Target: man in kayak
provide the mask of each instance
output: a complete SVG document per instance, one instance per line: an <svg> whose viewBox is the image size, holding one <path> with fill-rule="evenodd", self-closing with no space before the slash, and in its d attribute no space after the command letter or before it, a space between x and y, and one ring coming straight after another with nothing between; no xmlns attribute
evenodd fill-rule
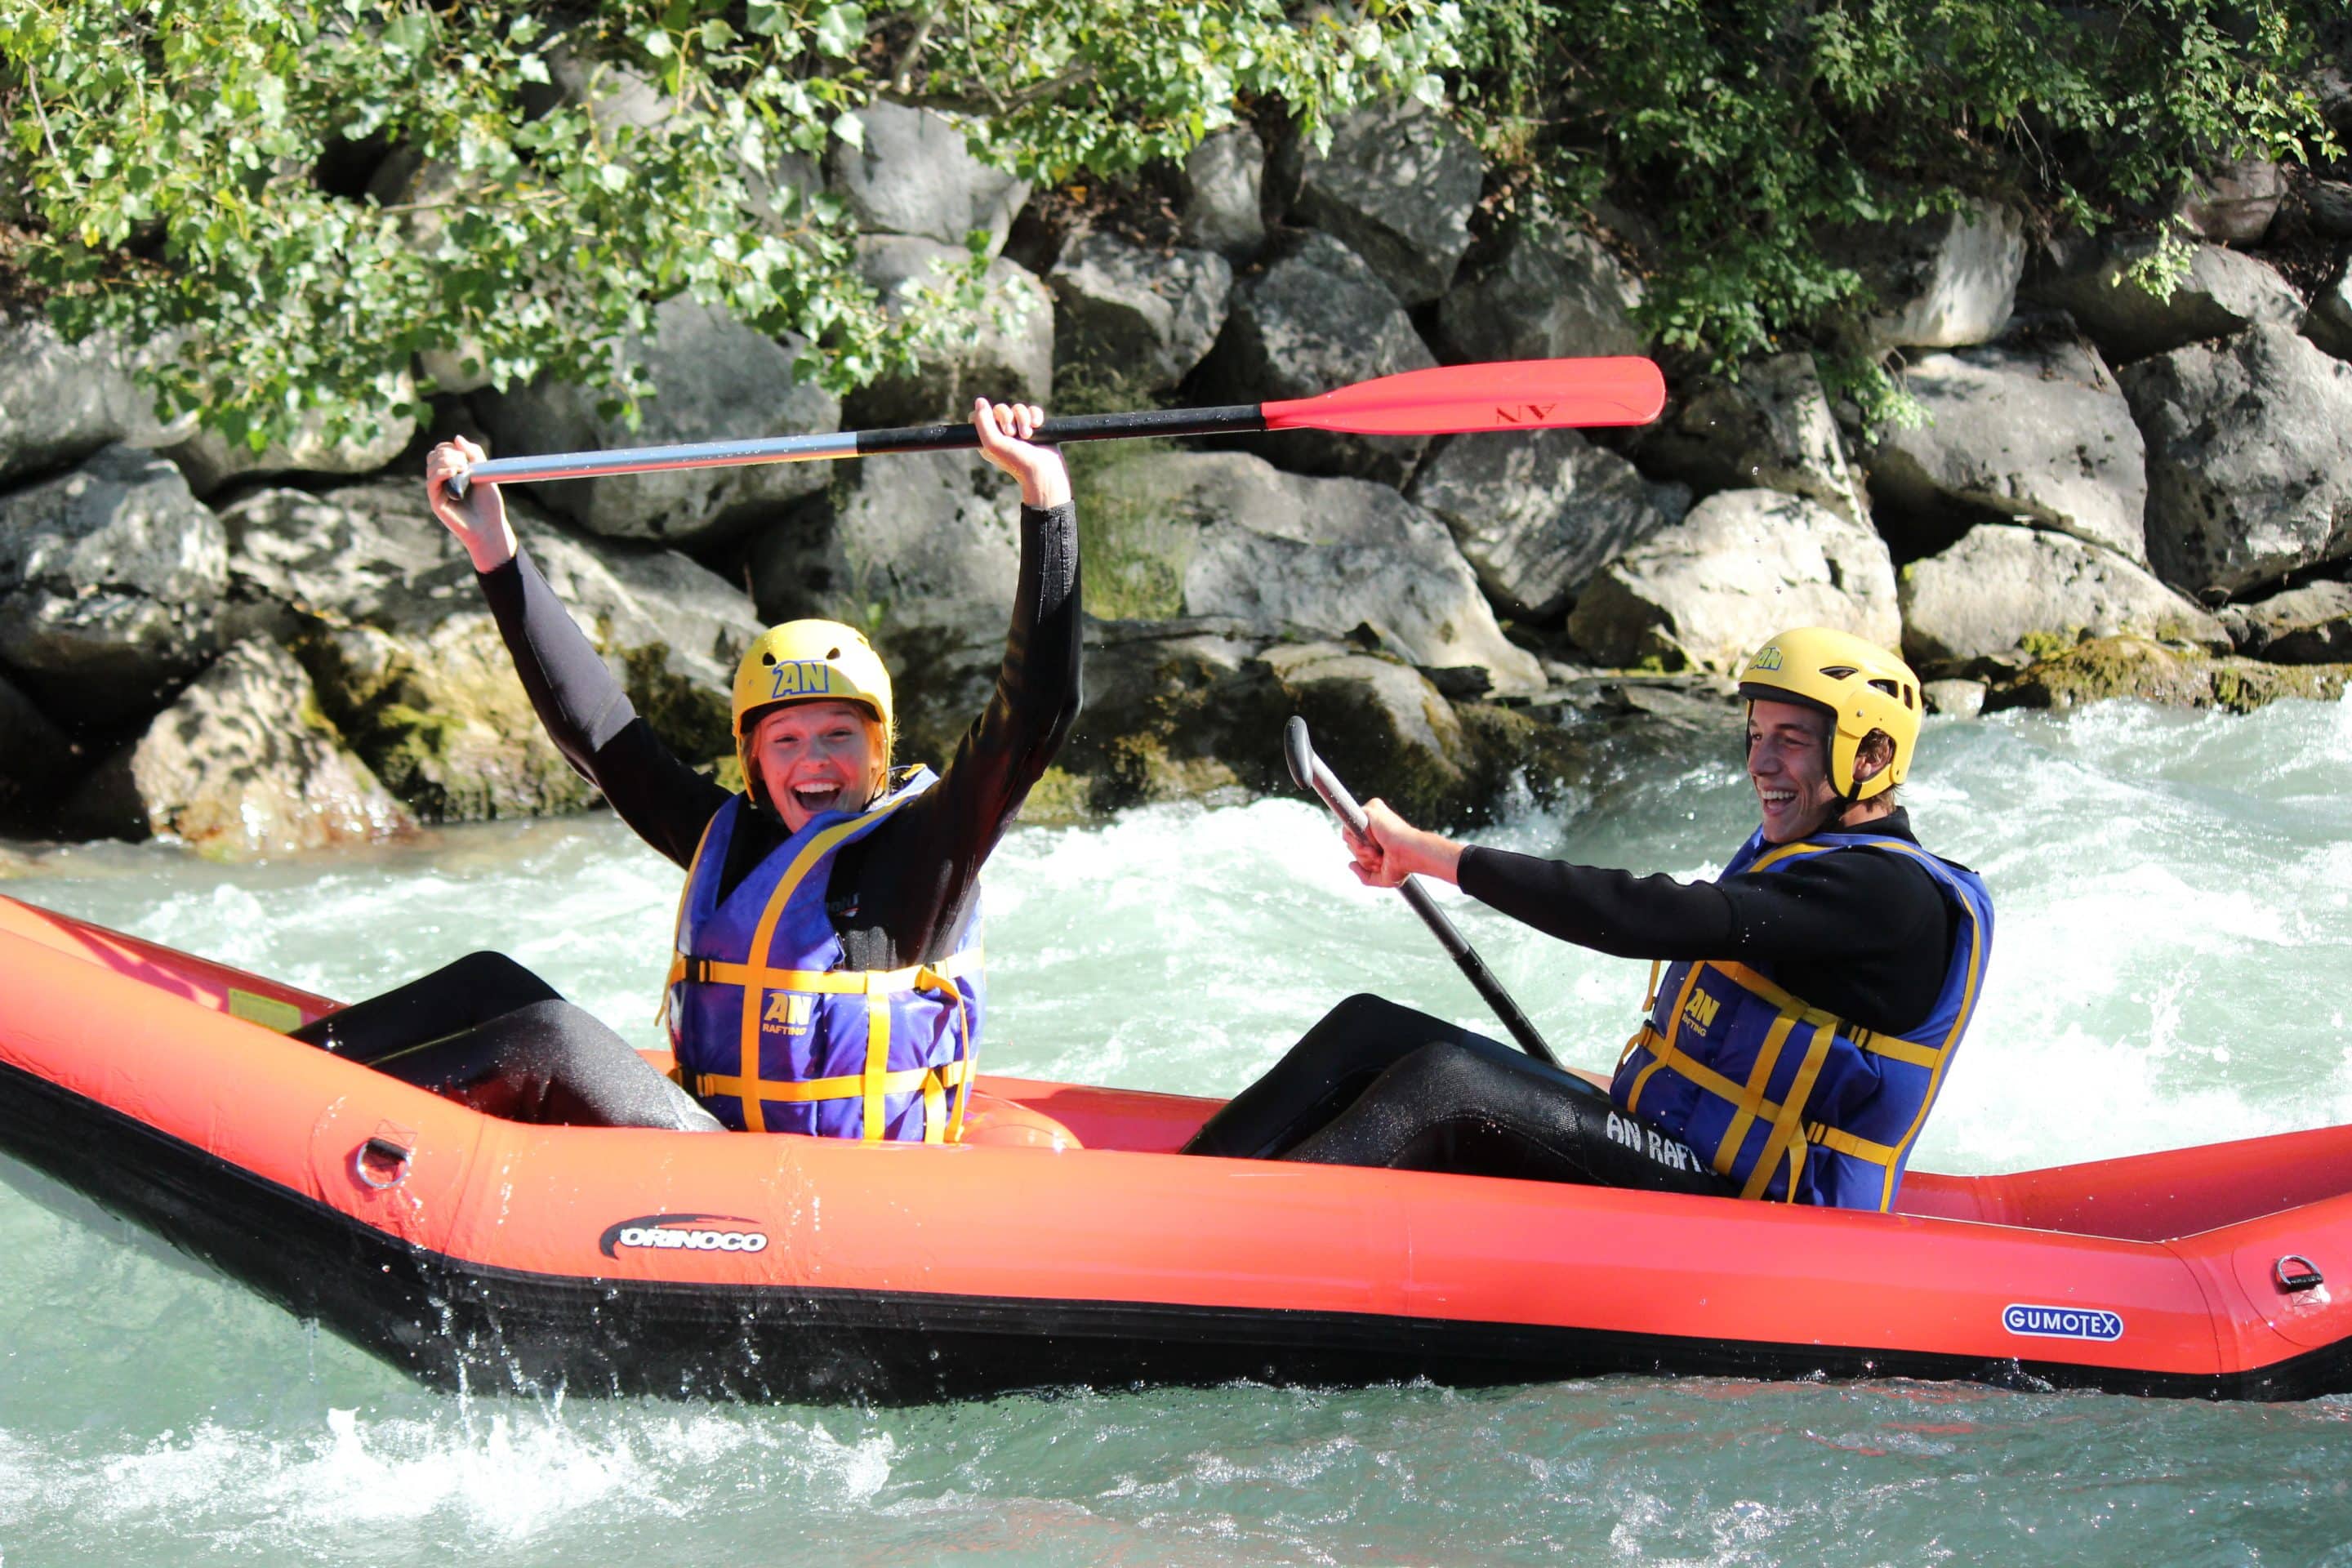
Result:
<svg viewBox="0 0 2352 1568"><path fill-rule="evenodd" d="M1439 879L1549 934L1606 953L1654 961L1644 1019L1607 1083L1561 1071L1467 1031L1370 995L1349 998L1319 1022L1278 1065L1213 1116L1186 1147L1193 1153L1450 1171L1886 1209L1975 1004L1990 949L1993 911L1979 877L1921 848L1896 798L1921 729L1918 679L1900 658L1845 632L1805 627L1775 637L1746 664L1738 689L1748 704L1747 767L1763 820L1717 879L1686 885L1466 845L1409 826L1378 800L1368 805L1368 836L1347 835L1360 880L1388 888L1414 874Z"/></svg>
<svg viewBox="0 0 2352 1568"><path fill-rule="evenodd" d="M495 486L478 485L455 500L446 487L486 456L463 438L434 448L426 467L430 509L466 547L536 710L558 747L640 837L687 871L665 1004L684 1093L600 1022L502 955L480 952L408 985L320 1020L303 1032L315 1042L502 1114L583 1123L802 1131L867 1139L951 1141L959 1132L984 1011L976 913L981 867L1066 735L1080 703L1080 629L1076 515L1059 452L1031 442L1043 410L980 401L973 409L982 452L1021 485L1021 553L1012 624L993 694L942 773L891 766L894 704L890 676L861 632L835 621L788 622L754 640L734 679L731 708L745 789L732 794L674 756L652 732L516 540Z"/></svg>

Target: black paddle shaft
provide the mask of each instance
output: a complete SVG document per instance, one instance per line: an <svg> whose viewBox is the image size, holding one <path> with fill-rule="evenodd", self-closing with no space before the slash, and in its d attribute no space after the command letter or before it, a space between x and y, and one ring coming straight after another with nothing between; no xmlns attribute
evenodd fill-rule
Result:
<svg viewBox="0 0 2352 1568"><path fill-rule="evenodd" d="M1527 1054L1557 1068L1562 1065L1538 1031L1465 939L1415 878L1408 876L1399 886L1400 892ZM1294 716L1286 724L1284 741L1286 762L1295 782L1320 797L1336 817L1360 838L1366 836L1368 820L1362 809L1344 785L1315 752L1304 719Z"/></svg>
<svg viewBox="0 0 2352 1568"><path fill-rule="evenodd" d="M1079 441L1148 437L1179 437L1262 432L1266 425L1259 404L1198 408L1154 410L1063 416L1045 419L1031 439L1047 445ZM968 419L961 423L858 432L855 438L857 456L967 448L979 446L974 425Z"/></svg>

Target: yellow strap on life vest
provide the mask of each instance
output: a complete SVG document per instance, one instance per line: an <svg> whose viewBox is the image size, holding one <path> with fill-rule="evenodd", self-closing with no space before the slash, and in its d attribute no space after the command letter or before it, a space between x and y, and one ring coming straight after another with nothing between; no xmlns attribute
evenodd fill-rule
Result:
<svg viewBox="0 0 2352 1568"><path fill-rule="evenodd" d="M750 1083L730 1075L694 1075L689 1088L698 1096L718 1095L738 1098L758 1097L776 1102L801 1103L865 1098L871 1075L862 1072L818 1079L786 1080L757 1079ZM958 1087L971 1077L962 1060L935 1067L896 1069L882 1075L881 1093L898 1094L936 1087L942 1090Z"/></svg>

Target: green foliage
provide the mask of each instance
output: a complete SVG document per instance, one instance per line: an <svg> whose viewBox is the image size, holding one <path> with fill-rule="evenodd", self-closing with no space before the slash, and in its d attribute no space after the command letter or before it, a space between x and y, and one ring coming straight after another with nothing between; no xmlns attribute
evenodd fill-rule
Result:
<svg viewBox="0 0 2352 1568"><path fill-rule="evenodd" d="M1462 98L1490 153L1517 165L1528 198L1576 212L1601 189L1664 218L1666 252L1643 309L1661 342L1725 366L1781 348L1787 333L1834 344L1865 302L1864 279L1822 240L1859 226L1895 224L1953 210L1967 194L2024 200L2042 220L2099 227L2163 218L2198 171L2221 158L2252 155L2302 162L2336 150L2306 81L2310 54L2333 0L2150 0L2126 6L2087 7L2019 0L1468 0ZM1884 413L1898 407L1879 367L1849 355L1824 365L1832 379ZM2150 260L2151 281L2179 270L2178 247Z"/></svg>
<svg viewBox="0 0 2352 1568"><path fill-rule="evenodd" d="M1272 0L955 0L866 5L835 0L611 0L563 9L521 0L0 0L0 260L37 286L69 336L101 328L173 347L152 374L165 414L186 411L257 448L315 422L331 437L371 433L397 407L418 354L438 351L503 386L543 373L606 393L623 413L647 389L615 345L648 326L652 305L683 291L765 331L805 339L809 371L837 392L901 369L972 300L973 276L948 276L901 310L887 310L858 277L846 216L806 174L833 142L859 142L861 106L897 81L960 99L999 121L974 132L1000 160L1036 173L1121 172L1184 149L1234 116L1237 93L1283 97L1308 124L1374 90L1433 89L1454 14L1372 0L1346 23L1320 13L1294 24Z"/></svg>

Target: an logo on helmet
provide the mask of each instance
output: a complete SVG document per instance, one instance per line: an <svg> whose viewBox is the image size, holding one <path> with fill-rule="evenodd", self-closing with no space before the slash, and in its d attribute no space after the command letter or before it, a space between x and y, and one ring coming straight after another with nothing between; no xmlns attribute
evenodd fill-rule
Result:
<svg viewBox="0 0 2352 1568"><path fill-rule="evenodd" d="M1751 667L1754 670L1768 671L1779 671L1782 667L1782 655L1776 644L1766 647L1756 656Z"/></svg>
<svg viewBox="0 0 2352 1568"><path fill-rule="evenodd" d="M814 660L778 661L773 669L772 698L824 695L831 690L831 670L824 661Z"/></svg>

